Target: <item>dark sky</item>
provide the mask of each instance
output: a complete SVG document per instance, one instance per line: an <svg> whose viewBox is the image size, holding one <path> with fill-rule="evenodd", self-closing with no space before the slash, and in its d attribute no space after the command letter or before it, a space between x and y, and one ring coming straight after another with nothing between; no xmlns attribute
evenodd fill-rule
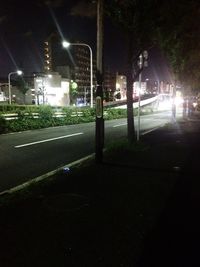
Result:
<svg viewBox="0 0 200 267"><path fill-rule="evenodd" d="M89 44L95 53L96 47L96 28L95 5L86 6L84 0L54 0L50 1L40 0L15 1L9 0L5 1L1 0L0 13L0 77L6 77L10 71L14 71L18 68L22 68L25 75L29 75L33 72L41 71L43 60L43 42L50 32L55 30L59 31L61 36L70 40L74 39ZM124 37L117 27L113 26L108 19L105 19L104 32L105 64L115 71L123 72L126 62L126 48L124 45ZM152 51L149 56L149 68L144 73L143 78L154 78L156 75L165 77L165 67L161 74L162 66L162 56L156 51ZM157 74L159 70L160 74Z"/></svg>
<svg viewBox="0 0 200 267"><path fill-rule="evenodd" d="M43 59L42 50L43 42L48 35L50 33L56 29L56 22L64 36L68 37L79 36L79 30L83 36L83 32L77 26L80 22L80 18L76 21L75 17L69 15L73 6L78 1L60 1L62 0L52 1L53 4L46 5L47 1L34 0L22 1L19 0L13 1L8 0L3 2L1 0L0 15L0 37L1 35L0 44L0 76L6 75L10 71L14 71L17 67L23 67L25 72L29 73L35 71L40 71L41 69Z"/></svg>

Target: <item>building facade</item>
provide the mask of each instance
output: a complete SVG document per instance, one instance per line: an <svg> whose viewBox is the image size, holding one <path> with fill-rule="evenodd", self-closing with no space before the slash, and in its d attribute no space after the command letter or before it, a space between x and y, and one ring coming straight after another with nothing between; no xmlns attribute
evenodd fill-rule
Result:
<svg viewBox="0 0 200 267"><path fill-rule="evenodd" d="M44 73L54 72L58 72L63 78L69 79L71 82L75 82L77 85L77 98L82 99L86 99L86 103L90 101L91 87L91 53L89 48L81 43L77 42L72 42L77 44L75 45L72 44L67 50L62 47L62 40L56 35L52 34L44 43ZM94 58L92 61L93 73L92 71L93 77L93 91L95 91L96 77L96 64ZM94 57L93 53L92 55L93 59Z"/></svg>
<svg viewBox="0 0 200 267"><path fill-rule="evenodd" d="M34 92L32 91L34 95L35 100L35 104L39 105L43 105L62 106L69 106L70 104L69 93L70 83L69 79L66 79L62 78L60 74L56 73L42 74L43 73L35 75L34 80Z"/></svg>
<svg viewBox="0 0 200 267"><path fill-rule="evenodd" d="M120 100L124 100L126 99L127 83L127 79L125 75L121 75L118 73L116 73L116 94L119 94L120 98Z"/></svg>

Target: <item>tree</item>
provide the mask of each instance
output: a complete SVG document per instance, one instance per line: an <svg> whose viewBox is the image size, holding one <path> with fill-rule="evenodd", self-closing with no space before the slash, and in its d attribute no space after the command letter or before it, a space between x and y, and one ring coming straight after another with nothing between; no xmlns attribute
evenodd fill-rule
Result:
<svg viewBox="0 0 200 267"><path fill-rule="evenodd" d="M135 139L134 117L133 114L133 83L139 75L139 70L137 70L137 63L139 55L144 49L147 50L153 45L154 41L154 17L155 9L154 0L106 0L106 14L124 31L126 35L127 51L127 67L126 71L127 81L127 124L128 140L131 144Z"/></svg>
<svg viewBox="0 0 200 267"><path fill-rule="evenodd" d="M199 0L180 0L176 1L172 0L165 1L159 0L106 0L107 6L106 12L113 20L116 23L126 32L128 46L127 77L127 103L128 139L131 143L134 139L134 121L132 103L132 84L137 75L134 75L133 63L139 52L144 49L148 49L155 45L161 49L169 60L172 76L174 83L179 80L186 88L190 87L194 90L199 87L200 79L200 51L198 45L200 42L200 25L197 20L200 15L200 4Z"/></svg>
<svg viewBox="0 0 200 267"><path fill-rule="evenodd" d="M74 105L76 102L76 101L78 94L78 86L76 82L71 82L70 85L70 104Z"/></svg>
<svg viewBox="0 0 200 267"><path fill-rule="evenodd" d="M17 81L16 82L17 87L22 94L23 94L23 99L24 97L23 101L25 105L25 97L28 90L30 89L27 82L25 81L23 77L18 77Z"/></svg>
<svg viewBox="0 0 200 267"><path fill-rule="evenodd" d="M179 80L187 87L189 86L194 89L198 87L200 82L200 54L198 45L200 41L200 25L197 21L200 15L200 4L198 0L190 0L192 1L183 0L175 1L169 0L164 2L163 2L159 9L157 9L157 38L158 42L162 49L165 53L169 60L175 75L175 79Z"/></svg>

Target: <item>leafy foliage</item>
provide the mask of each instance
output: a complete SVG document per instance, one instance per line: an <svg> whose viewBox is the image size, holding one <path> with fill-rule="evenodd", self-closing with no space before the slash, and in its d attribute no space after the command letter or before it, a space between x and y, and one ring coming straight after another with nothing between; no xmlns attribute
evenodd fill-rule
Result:
<svg viewBox="0 0 200 267"><path fill-rule="evenodd" d="M71 82L70 85L70 102L71 104L75 104L76 102L76 101L78 94L78 86L74 84L77 84L73 82Z"/></svg>
<svg viewBox="0 0 200 267"><path fill-rule="evenodd" d="M7 125L6 121L4 117L0 115L0 134L4 133L5 131L6 133Z"/></svg>
<svg viewBox="0 0 200 267"><path fill-rule="evenodd" d="M64 107L59 109L59 111L56 107L46 106L19 106L15 105L15 109L14 112L12 110L12 114L15 113L17 116L10 120L6 120L3 115L11 113L3 111L3 113L0 104L0 133L20 131L50 127L68 125L81 123L94 122L95 120L95 108L88 108ZM104 113L104 119L108 120L120 118L125 118L127 115L126 109L105 108ZM56 114L56 110L62 113L62 117L58 117ZM137 114L137 110L135 110L135 114Z"/></svg>
<svg viewBox="0 0 200 267"><path fill-rule="evenodd" d="M138 71L135 71L135 67L138 68L137 63L139 54L145 49L149 49L154 43L155 29L154 25L155 15L155 4L156 0L116 0L106 0L105 3L106 14L111 18L112 18L113 22L120 26L126 35L127 55L127 68L126 72L127 80L127 109L128 131L128 139L131 144L134 141L135 137L134 121L133 110L133 82L137 77L139 73Z"/></svg>
<svg viewBox="0 0 200 267"><path fill-rule="evenodd" d="M144 48L151 47L154 41L155 29L154 20L155 22L155 0L139 0L141 1L135 0L107 0L105 2L106 14L112 19L114 23L121 27L123 31L127 33L127 38L133 38L134 42L133 45L132 50L135 55Z"/></svg>
<svg viewBox="0 0 200 267"><path fill-rule="evenodd" d="M19 76L16 82L16 84L18 88L24 96L24 103L25 101L25 96L27 92L29 89L28 83L25 81L23 77Z"/></svg>
<svg viewBox="0 0 200 267"><path fill-rule="evenodd" d="M180 80L184 84L193 88L199 85L200 79L200 54L199 49L197 45L200 40L200 26L196 19L200 17L200 5L199 1L195 0L190 1L184 0L174 1L170 0L164 2L160 7L157 14L157 30L158 42L159 44L165 52L169 59L175 75L175 78Z"/></svg>
<svg viewBox="0 0 200 267"><path fill-rule="evenodd" d="M106 13L112 18L114 22L121 26L127 33L128 37L133 39L132 46L132 56L128 55L131 62L139 50L156 45L161 48L169 60L174 75L174 79L179 80L185 85L194 89L199 87L200 79L200 54L198 45L200 42L200 25L197 20L200 16L200 4L199 0L180 0L176 1L172 0L165 1L159 0L106 0Z"/></svg>

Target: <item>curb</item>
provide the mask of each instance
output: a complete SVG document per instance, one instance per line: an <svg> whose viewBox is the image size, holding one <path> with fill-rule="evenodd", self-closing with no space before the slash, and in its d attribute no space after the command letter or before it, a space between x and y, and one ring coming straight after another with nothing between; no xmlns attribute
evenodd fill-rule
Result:
<svg viewBox="0 0 200 267"><path fill-rule="evenodd" d="M25 188L26 187L30 186L30 185L43 180L49 177L54 175L63 170L66 168L74 167L75 166L89 159L93 159L95 157L95 153L89 155L78 160L62 166L54 170L37 177L34 178L22 184L12 188L11 189L0 192L0 196L6 195L7 194L11 194L15 192L19 191Z"/></svg>
<svg viewBox="0 0 200 267"><path fill-rule="evenodd" d="M11 189L0 192L0 197L7 194L11 194L15 192L19 191L26 187L30 186L30 185L43 180L49 177L54 175L59 172L65 169L66 168L72 167L77 165L89 159L93 159L95 157L95 153L93 153L89 155L78 160L62 166L54 170L37 177L34 178L22 184L12 188ZM161 127L163 127L163 125L156 127L141 134L142 135L144 135L156 130ZM104 151L106 150L105 148Z"/></svg>
<svg viewBox="0 0 200 267"><path fill-rule="evenodd" d="M34 178L22 184L7 190L0 192L0 197L7 194L11 194L15 192L19 191L26 187L30 186L30 185L43 180L49 177L54 175L59 172L65 169L66 168L72 167L77 165L89 159L93 159L95 157L95 153L93 153L89 155L78 160L62 166L56 169L42 175ZM164 123L163 125L154 128L150 130L146 131L142 133L141 134L141 135L145 135L162 127L163 127ZM105 148L104 151L106 150Z"/></svg>

